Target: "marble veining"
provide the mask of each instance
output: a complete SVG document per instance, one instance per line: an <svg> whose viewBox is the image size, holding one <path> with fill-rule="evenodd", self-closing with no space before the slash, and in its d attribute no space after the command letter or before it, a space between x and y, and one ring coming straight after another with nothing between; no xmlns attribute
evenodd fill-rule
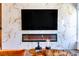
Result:
<svg viewBox="0 0 79 59"><path fill-rule="evenodd" d="M71 4L61 4L45 3L37 3L39 4L35 3L23 3L25 4L21 3L3 3L2 6L3 12L2 10L3 15L2 20L3 18L2 23L3 21L2 25L3 31L2 30L3 36L2 45L2 49L17 49L22 48L20 49L24 48L22 49L28 49L33 48L37 46L37 42L22 42L22 35L23 33L21 29L21 9L58 9L58 28L57 33L58 37L57 38L57 42L51 42L50 45L53 49L74 49L76 42L77 38L76 40L76 23L77 17L76 12L76 8L73 8L75 7ZM44 47L46 46L46 42L40 42L40 46Z"/></svg>

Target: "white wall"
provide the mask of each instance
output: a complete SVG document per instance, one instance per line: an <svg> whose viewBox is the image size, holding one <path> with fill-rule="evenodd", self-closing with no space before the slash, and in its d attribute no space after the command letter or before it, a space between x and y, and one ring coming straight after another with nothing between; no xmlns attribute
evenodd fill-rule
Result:
<svg viewBox="0 0 79 59"><path fill-rule="evenodd" d="M79 51L79 4L77 4L77 48Z"/></svg>
<svg viewBox="0 0 79 59"><path fill-rule="evenodd" d="M58 9L58 28L57 32L56 32L58 36L57 38L57 42L53 42L51 43L51 47L54 49L73 49L75 48L76 38L76 19L77 21L76 8L72 5L74 4L54 4L48 3L50 4L46 3L42 4L40 3L36 4L32 3L22 4L24 3L18 4L20 3L8 4L4 3L3 5L2 3L2 10L3 8L2 14L3 12L2 17L2 27L3 31L2 29L3 36L2 39L3 37L2 44L2 49L17 49L22 48L27 49L34 48L36 46L37 42L22 42L22 35L23 33L27 33L27 31L22 31L21 28L21 9ZM42 42L39 44L43 47L47 46L46 45L46 42ZM51 32L53 34L54 32L55 31ZM39 33L41 32L39 31L38 31Z"/></svg>

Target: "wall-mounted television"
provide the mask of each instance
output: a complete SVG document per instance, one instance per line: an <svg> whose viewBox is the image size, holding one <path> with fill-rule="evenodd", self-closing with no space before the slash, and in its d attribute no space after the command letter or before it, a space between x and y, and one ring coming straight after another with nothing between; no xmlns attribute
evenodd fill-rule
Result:
<svg viewBox="0 0 79 59"><path fill-rule="evenodd" d="M22 24L21 22L22 26L22 30L57 30L58 14L58 10L56 9L21 9L21 18L22 22L21 20Z"/></svg>

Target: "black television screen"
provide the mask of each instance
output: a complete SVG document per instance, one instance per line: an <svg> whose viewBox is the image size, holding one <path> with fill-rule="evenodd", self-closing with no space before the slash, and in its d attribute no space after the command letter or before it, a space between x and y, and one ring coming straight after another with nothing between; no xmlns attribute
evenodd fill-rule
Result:
<svg viewBox="0 0 79 59"><path fill-rule="evenodd" d="M22 26L22 30L57 30L57 24L58 14L58 10L56 9L22 9L21 12Z"/></svg>

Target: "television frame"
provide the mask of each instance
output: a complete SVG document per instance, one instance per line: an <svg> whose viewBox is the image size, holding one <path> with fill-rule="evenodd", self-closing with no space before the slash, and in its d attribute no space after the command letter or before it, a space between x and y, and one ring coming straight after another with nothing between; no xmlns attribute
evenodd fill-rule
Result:
<svg viewBox="0 0 79 59"><path fill-rule="evenodd" d="M55 33L58 29L58 9L21 9L21 30L29 32L32 31L32 33L36 31L37 32L41 31L41 34L46 32L46 31L52 32L50 31L55 31ZM22 28L22 10L57 10L57 29L55 30L26 30L28 29L24 30ZM47 33L48 33L49 32L47 32ZM36 32L36 34L37 34L37 33Z"/></svg>

